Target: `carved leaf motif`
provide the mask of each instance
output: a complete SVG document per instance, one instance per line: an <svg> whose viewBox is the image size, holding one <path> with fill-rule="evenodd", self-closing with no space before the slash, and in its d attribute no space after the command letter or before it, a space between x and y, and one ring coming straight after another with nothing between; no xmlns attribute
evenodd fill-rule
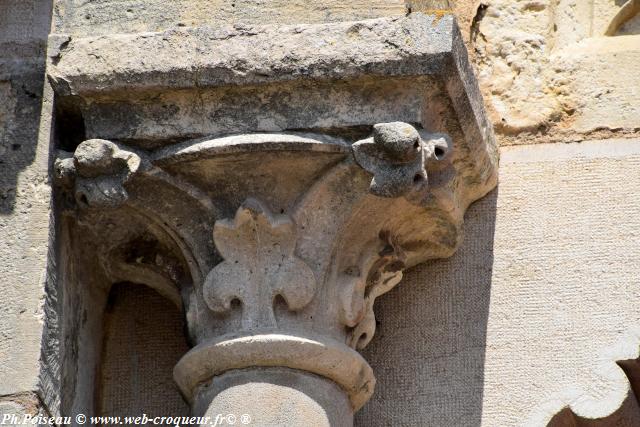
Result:
<svg viewBox="0 0 640 427"><path fill-rule="evenodd" d="M374 250L364 255L358 268L352 268L349 274L342 275L341 286L343 291L341 297L341 320L344 325L352 328L348 344L353 348L362 349L366 347L373 337L376 329L376 321L373 308L376 298L389 291L399 283L403 276L402 271L405 267L405 255L403 250L388 233L382 232L380 237L385 246L380 250ZM369 246L375 248L377 244L373 243Z"/></svg>
<svg viewBox="0 0 640 427"><path fill-rule="evenodd" d="M364 301L364 318L356 325L351 333L349 345L354 348L360 349L364 349L374 336L376 328L376 322L374 308L375 299L389 291L397 285L401 280L403 276L402 270L396 270L392 264L385 262L383 267L380 267L376 270L377 276L373 283L369 284Z"/></svg>
<svg viewBox="0 0 640 427"><path fill-rule="evenodd" d="M253 199L249 199L238 209L234 220L218 220L214 227L214 240L217 248L225 260L210 271L204 285L204 299L211 310L222 313L230 310L232 301L238 299L243 305L243 319L242 324L244 329L268 328L277 326L273 308L275 297L279 295L285 300L289 309L294 311L303 309L313 298L316 286L314 274L306 264L294 255L296 236L295 226L287 215L272 215L261 203Z"/></svg>

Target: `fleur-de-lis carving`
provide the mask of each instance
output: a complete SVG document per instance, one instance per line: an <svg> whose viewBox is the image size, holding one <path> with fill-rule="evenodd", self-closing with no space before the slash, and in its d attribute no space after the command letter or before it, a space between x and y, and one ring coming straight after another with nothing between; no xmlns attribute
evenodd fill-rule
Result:
<svg viewBox="0 0 640 427"><path fill-rule="evenodd" d="M312 270L300 259L294 255L296 236L295 226L287 215L273 215L267 208L255 199L248 199L238 210L233 220L218 220L214 226L214 242L224 261L213 268L207 277L203 289L205 301L211 310L220 313L229 312L233 300L238 300L243 304L242 329L272 328L277 326L273 306L275 297L281 295L290 310L295 311L303 309L312 299L315 293L316 283Z"/></svg>

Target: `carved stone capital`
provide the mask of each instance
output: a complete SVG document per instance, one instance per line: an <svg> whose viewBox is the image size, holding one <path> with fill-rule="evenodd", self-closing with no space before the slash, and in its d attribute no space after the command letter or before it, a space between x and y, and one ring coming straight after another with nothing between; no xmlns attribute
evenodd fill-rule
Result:
<svg viewBox="0 0 640 427"><path fill-rule="evenodd" d="M375 335L374 301L402 281L402 271L426 260L450 256L460 243L466 207L496 185L497 150L454 18L413 14L409 16L359 22L222 31L206 28L114 37L74 39L64 46L48 73L57 96L79 110L88 139L80 144L73 153L62 153L56 164L59 186L67 190L64 208L77 229L73 243L107 281L145 282L173 300L181 298L192 348L176 366L173 377L195 410L211 410L215 393L250 373L277 381L304 372L304 383L338 387L350 415L367 401L374 389L374 373L359 353ZM117 52L131 52L131 59L103 52L114 45ZM111 59L95 62L96 49Z"/></svg>
<svg viewBox="0 0 640 427"><path fill-rule="evenodd" d="M196 346L177 364L174 377L186 397L193 400L202 386L228 371L258 367L276 367L303 370L332 380L346 392L355 411L373 394L375 380L371 368L356 351L365 347L375 334L374 300L400 283L403 270L424 260L451 254L458 244L464 206L490 189L490 185L462 186L453 170L454 148L448 135L428 133L404 122L375 124L371 137L354 142L319 134L252 134L197 140L146 153L104 140L90 140L80 144L73 155L57 161L59 181L73 194L81 216L105 215L105 207L139 212L161 225L185 260L184 268L190 271L191 283L181 291L191 338ZM165 290L172 277L157 268L115 261L105 263L108 274L130 273L131 277L147 277Z"/></svg>

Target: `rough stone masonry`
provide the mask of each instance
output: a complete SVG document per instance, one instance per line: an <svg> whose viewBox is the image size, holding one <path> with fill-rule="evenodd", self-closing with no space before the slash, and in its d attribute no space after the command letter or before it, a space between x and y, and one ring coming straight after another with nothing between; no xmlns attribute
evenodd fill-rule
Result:
<svg viewBox="0 0 640 427"><path fill-rule="evenodd" d="M263 425L449 425L474 426L639 425L640 237L638 233L640 169L640 18L637 0L307 1L0 0L0 416L1 424L21 425L26 417L80 426L77 416L200 416Z"/></svg>

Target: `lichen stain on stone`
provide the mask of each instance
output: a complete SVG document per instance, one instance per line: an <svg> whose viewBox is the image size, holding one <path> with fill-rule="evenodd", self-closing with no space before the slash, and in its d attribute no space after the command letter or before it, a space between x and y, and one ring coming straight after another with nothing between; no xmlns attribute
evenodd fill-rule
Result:
<svg viewBox="0 0 640 427"><path fill-rule="evenodd" d="M424 9L412 7L407 8L407 15L414 13L422 13L426 15L433 16L434 18L432 22L433 27L437 26L442 18L449 15L454 15L453 9Z"/></svg>
<svg viewBox="0 0 640 427"><path fill-rule="evenodd" d="M449 15L453 15L454 13L452 9L428 9L424 11L421 12L435 17L434 21L433 19L432 26L437 26L442 18Z"/></svg>

